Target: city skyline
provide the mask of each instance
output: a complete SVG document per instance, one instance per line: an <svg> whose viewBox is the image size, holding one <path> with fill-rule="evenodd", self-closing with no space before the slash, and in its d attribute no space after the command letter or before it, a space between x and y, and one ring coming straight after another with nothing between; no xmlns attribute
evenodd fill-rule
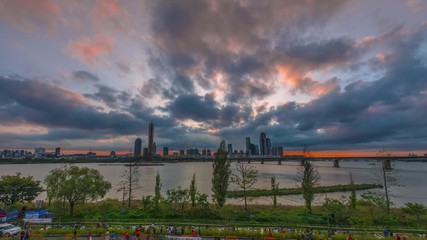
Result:
<svg viewBox="0 0 427 240"><path fill-rule="evenodd" d="M272 152L282 145L285 152L300 153L306 144L314 154L345 155L373 155L382 149L398 154L416 153L422 155L427 152L427 19L427 2L415 0L342 1L336 0L314 1L210 1L206 0L166 1L97 0L81 2L42 0L37 2L0 0L0 121L0 149L59 149L61 153L77 152L118 153L133 152L138 136L149 153L156 147L159 154L166 146L169 152L192 148L215 150L223 138L234 149L249 151ZM150 133L149 122L155 124L155 133ZM260 132L268 135L260 142Z"/></svg>

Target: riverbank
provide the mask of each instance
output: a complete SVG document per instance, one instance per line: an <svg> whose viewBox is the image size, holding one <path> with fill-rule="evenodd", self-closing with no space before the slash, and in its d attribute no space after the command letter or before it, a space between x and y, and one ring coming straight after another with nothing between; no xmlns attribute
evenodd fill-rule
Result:
<svg viewBox="0 0 427 240"><path fill-rule="evenodd" d="M349 184L347 185L341 185L323 186L319 186L314 188L314 193L321 193L344 192L348 192L354 190L356 191L361 190L366 190L379 188L383 188L383 186L379 184L355 184L351 185ZM247 196L254 197L258 197L273 196L273 192L269 189L254 189L247 191ZM297 195L302 194L302 188L279 188L276 196ZM241 190L235 191L227 191L227 198L241 198L245 196L245 193Z"/></svg>

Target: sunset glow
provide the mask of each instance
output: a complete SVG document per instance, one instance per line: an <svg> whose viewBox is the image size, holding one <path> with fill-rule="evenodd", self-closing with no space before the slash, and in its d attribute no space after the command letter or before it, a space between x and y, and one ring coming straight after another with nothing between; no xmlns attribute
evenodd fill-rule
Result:
<svg viewBox="0 0 427 240"><path fill-rule="evenodd" d="M413 153L424 155L427 151L427 23L427 2L404 0L370 1L212 1L206 0L168 1L95 0L91 1L19 0L0 0L0 134L0 149L61 148L64 153L84 153L92 151L105 156L114 150L118 155L130 152L138 136L146 146L149 121L155 124L155 140L159 154L162 147L168 147L171 152L191 147L216 150L223 138L239 151L245 149L245 138L250 136L252 143L259 144L260 132L266 132L274 147L284 147L285 155L298 155L306 145L314 156L372 156L382 149L403 156Z"/></svg>

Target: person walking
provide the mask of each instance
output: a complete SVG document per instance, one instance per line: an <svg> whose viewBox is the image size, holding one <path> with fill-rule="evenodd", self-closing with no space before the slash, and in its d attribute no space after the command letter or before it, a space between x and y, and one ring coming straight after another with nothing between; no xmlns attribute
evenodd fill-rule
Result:
<svg viewBox="0 0 427 240"><path fill-rule="evenodd" d="M125 240L129 240L129 233L127 230L124 234L124 238Z"/></svg>

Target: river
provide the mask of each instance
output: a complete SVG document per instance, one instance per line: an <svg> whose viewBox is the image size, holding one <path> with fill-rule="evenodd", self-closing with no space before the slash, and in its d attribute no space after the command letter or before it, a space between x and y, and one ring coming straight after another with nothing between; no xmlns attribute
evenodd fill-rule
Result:
<svg viewBox="0 0 427 240"><path fill-rule="evenodd" d="M180 186L184 188L189 186L193 173L196 173L196 181L199 191L211 195L212 162L182 162L180 163L167 163L163 166L146 166L140 167L140 188L134 195L138 198L149 195L154 195L155 176L158 171L162 181L162 192L165 196L167 190ZM407 202L416 202L427 205L427 162L410 162L394 161L392 175L397 178L390 188L391 199L395 206L400 207ZM374 161L360 160L354 160L340 160L340 168L334 168L331 161L324 161L314 162L321 176L320 185L348 184L350 171L356 184L378 182L380 173L372 172ZM288 161L278 165L272 162L260 163L251 163L259 172L258 182L254 184L256 188L270 188L270 178L275 176L281 187L296 187L297 183L295 179L299 163L295 161ZM8 165L0 165L0 175L10 175L20 171L24 176L32 176L37 180L43 181L50 170L61 166L61 164L12 164ZM91 163L77 165L79 166L98 169L105 179L111 182L113 187L105 197L120 198L120 194L116 189L125 166L108 166ZM291 205L303 205L303 200L301 196L283 196L278 198L279 203ZM271 197L260 197L252 200L252 203L263 204L271 204ZM318 205L323 203L325 195L317 195L314 204ZM340 198L345 193L329 193L328 198ZM227 203L242 204L241 200L228 198ZM46 195L42 193L37 199L45 199ZM231 184L231 189L236 188ZM233 162L232 168L236 167Z"/></svg>

